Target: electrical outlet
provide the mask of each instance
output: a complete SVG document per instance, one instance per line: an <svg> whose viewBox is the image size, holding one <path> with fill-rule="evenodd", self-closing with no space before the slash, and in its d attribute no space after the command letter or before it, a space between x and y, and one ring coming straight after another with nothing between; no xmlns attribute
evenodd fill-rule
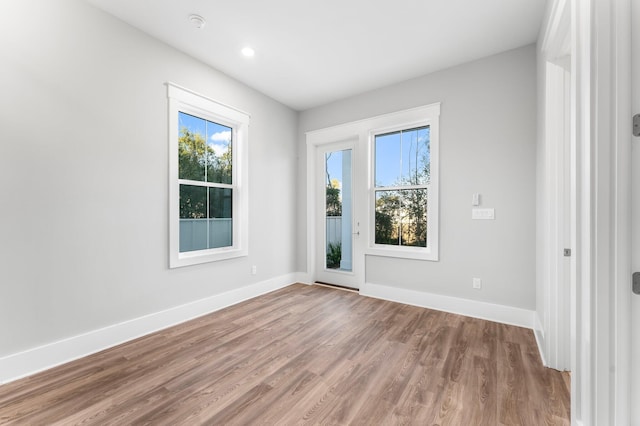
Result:
<svg viewBox="0 0 640 426"><path fill-rule="evenodd" d="M256 275L257 273L257 267L256 265L252 265L251 268L251 273L252 275Z"/></svg>
<svg viewBox="0 0 640 426"><path fill-rule="evenodd" d="M482 285L482 280L479 278L473 278L472 281L474 290L475 289L481 289Z"/></svg>

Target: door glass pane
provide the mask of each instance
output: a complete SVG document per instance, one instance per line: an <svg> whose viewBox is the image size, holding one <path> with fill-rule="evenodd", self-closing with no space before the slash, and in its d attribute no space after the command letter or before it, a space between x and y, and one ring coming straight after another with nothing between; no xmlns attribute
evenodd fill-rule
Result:
<svg viewBox="0 0 640 426"><path fill-rule="evenodd" d="M352 239L353 235L352 228L352 170L351 149L346 150L329 152L325 154L325 214L326 228L325 249L326 269L352 271Z"/></svg>

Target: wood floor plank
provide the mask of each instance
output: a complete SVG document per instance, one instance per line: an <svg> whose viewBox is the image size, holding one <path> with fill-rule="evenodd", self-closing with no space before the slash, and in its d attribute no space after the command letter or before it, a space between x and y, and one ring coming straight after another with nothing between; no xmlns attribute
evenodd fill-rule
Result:
<svg viewBox="0 0 640 426"><path fill-rule="evenodd" d="M0 424L17 425L192 425L196 424L227 425L294 425L315 424L352 425L570 425L570 375L542 367L532 330L360 296L356 293L325 287L296 284L21 380L0 386Z"/></svg>

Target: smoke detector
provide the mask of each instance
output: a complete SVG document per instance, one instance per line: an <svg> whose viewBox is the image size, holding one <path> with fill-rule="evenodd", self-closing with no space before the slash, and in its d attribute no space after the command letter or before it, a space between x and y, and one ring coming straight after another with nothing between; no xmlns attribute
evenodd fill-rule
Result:
<svg viewBox="0 0 640 426"><path fill-rule="evenodd" d="M195 14L191 14L188 18L189 22L197 29L202 29L206 25L206 21L202 16Z"/></svg>

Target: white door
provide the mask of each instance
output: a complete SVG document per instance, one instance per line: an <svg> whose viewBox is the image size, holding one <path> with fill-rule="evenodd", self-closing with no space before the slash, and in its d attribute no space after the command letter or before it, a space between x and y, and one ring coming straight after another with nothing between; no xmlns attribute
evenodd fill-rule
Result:
<svg viewBox="0 0 640 426"><path fill-rule="evenodd" d="M633 425L640 425L640 367L638 363L640 359L640 295L632 294L632 319L631 323L632 343L631 366L632 370L631 381L632 388L630 401L632 410L631 417ZM640 137L632 137L632 158L631 162L632 174L632 220L632 271L640 273L640 149ZM632 20L631 24L632 38L632 114L640 114L640 0L632 0Z"/></svg>
<svg viewBox="0 0 640 426"><path fill-rule="evenodd" d="M363 258L361 246L361 229L358 211L357 171L356 164L357 153L356 149L357 141L323 144L316 147L315 187L316 207L315 215L316 235L315 281L358 289L363 281Z"/></svg>

